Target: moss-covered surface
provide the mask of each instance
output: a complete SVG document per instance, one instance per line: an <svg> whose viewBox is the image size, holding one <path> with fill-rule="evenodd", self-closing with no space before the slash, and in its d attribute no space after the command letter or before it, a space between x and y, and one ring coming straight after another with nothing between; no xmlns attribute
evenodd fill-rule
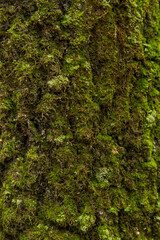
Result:
<svg viewBox="0 0 160 240"><path fill-rule="evenodd" d="M0 91L0 207L0 240L7 240L90 240L156 240L160 239L160 173L159 169L160 159L160 38L159 30L160 10L159 0L20 0L1 0L0 7L0 70L1 74Z"/></svg>

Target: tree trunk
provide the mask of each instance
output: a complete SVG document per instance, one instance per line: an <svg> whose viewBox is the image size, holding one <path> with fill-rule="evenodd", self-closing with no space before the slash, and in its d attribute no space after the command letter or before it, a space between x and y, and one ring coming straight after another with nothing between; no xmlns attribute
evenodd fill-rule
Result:
<svg viewBox="0 0 160 240"><path fill-rule="evenodd" d="M158 196L160 177L159 167L160 159L160 40L159 30L160 10L159 0L20 0L1 0L0 53L1 88L0 93L0 166L1 175L0 188L0 239L5 240L112 240L123 240L136 239L143 240L160 239L160 200Z"/></svg>

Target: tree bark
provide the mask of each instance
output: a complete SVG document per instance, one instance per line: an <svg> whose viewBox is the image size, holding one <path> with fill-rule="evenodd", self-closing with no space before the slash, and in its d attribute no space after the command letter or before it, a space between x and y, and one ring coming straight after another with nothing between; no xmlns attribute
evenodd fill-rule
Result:
<svg viewBox="0 0 160 240"><path fill-rule="evenodd" d="M42 0L1 0L0 35L1 45L0 58L1 83L0 96L0 169L1 173L0 186L0 240L51 240L81 240L127 240L132 239L147 240L160 238L160 205L159 192L160 174L159 170L160 156L160 39L159 31L160 7L159 0Z"/></svg>

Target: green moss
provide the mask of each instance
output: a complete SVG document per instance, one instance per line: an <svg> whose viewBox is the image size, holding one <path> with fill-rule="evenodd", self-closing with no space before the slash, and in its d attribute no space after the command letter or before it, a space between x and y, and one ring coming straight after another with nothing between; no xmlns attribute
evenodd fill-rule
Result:
<svg viewBox="0 0 160 240"><path fill-rule="evenodd" d="M0 68L2 79L0 83L0 167L1 174L0 191L0 236L3 240L48 239L120 239L159 239L160 234L159 215L159 178L160 150L159 143L160 135L159 80L160 76L159 69L160 38L159 33L159 1L144 0L124 1L112 0L108 1L100 0L89 1L29 0L21 2L10 0L1 4L0 19L1 27L0 31L2 51L0 57Z"/></svg>
<svg viewBox="0 0 160 240"><path fill-rule="evenodd" d="M118 233L118 229L114 228L113 233L111 233L110 228L106 225L108 224L104 225L98 227L98 235L100 240L106 240L104 239L111 240L115 240L113 239L117 240L121 240L121 238L117 236L119 235Z"/></svg>
<svg viewBox="0 0 160 240"><path fill-rule="evenodd" d="M52 239L53 240L70 240L68 239L75 240L79 240L84 238L80 238L78 235L65 231L60 231L57 229L52 229L48 227L49 226L43 224L39 224L33 228L29 229L22 234L21 234L19 239L22 240L32 240L37 239L44 240L42 239L48 240Z"/></svg>

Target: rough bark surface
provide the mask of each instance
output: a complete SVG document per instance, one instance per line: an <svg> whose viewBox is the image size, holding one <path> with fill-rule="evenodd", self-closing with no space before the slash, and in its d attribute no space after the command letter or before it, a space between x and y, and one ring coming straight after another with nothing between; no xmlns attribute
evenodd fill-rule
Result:
<svg viewBox="0 0 160 240"><path fill-rule="evenodd" d="M148 240L160 240L160 199L158 193L160 189L160 174L159 170L160 158L160 38L159 30L160 8L159 0L35 0L1 0L0 7L0 70L1 74L0 93L0 239L5 240L112 240L127 240L131 239Z"/></svg>

